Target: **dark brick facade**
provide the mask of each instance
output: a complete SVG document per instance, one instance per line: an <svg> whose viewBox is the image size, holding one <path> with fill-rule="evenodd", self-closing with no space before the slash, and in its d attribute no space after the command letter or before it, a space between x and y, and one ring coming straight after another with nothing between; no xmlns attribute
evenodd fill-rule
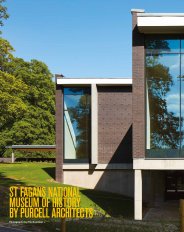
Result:
<svg viewBox="0 0 184 232"><path fill-rule="evenodd" d="M137 26L137 13L133 11L133 29L132 34L133 32L132 39L133 37L132 46L132 60L133 90L133 102L132 106L133 114L133 157L136 158L145 157L145 80L144 76L145 70L144 37L144 34L139 33Z"/></svg>
<svg viewBox="0 0 184 232"><path fill-rule="evenodd" d="M99 85L98 90L98 163L127 163L132 162L132 86L122 86L116 87L118 86L104 87L106 86L100 87Z"/></svg>
<svg viewBox="0 0 184 232"><path fill-rule="evenodd" d="M56 83L56 171L55 175L56 181L61 182L63 182L63 89L61 85L57 85ZM57 76L56 77L57 79Z"/></svg>

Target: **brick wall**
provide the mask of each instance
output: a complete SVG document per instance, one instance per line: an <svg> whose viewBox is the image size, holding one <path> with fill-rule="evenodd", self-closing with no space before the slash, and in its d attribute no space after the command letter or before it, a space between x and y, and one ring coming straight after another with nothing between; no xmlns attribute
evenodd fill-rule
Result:
<svg viewBox="0 0 184 232"><path fill-rule="evenodd" d="M145 80L144 76L145 68L145 64L144 43L144 34L139 33L137 26L137 13L133 12L133 24L132 39L133 37L132 43L133 41L132 48L132 59L133 91L133 102L132 106L133 112L133 157L137 158L144 157L145 157Z"/></svg>
<svg viewBox="0 0 184 232"><path fill-rule="evenodd" d="M132 86L120 86L118 87L114 86L112 87L98 87L98 163L124 163L132 161Z"/></svg>
<svg viewBox="0 0 184 232"><path fill-rule="evenodd" d="M56 170L55 177L56 181L61 182L63 182L63 88L60 86L62 85L56 85Z"/></svg>

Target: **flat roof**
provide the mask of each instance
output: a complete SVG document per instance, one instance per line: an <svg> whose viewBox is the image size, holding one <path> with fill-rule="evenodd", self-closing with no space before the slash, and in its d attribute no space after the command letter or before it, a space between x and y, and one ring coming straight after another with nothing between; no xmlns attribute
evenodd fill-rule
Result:
<svg viewBox="0 0 184 232"><path fill-rule="evenodd" d="M132 85L132 79L130 78L57 78L57 84L62 85L89 85L93 84L105 86L108 85Z"/></svg>
<svg viewBox="0 0 184 232"><path fill-rule="evenodd" d="M4 148L9 148L17 150L33 151L55 151L56 147L56 145L10 145L12 146L7 146Z"/></svg>
<svg viewBox="0 0 184 232"><path fill-rule="evenodd" d="M145 13L137 11L137 24L138 28L141 33L150 34L157 34L155 33L164 34L174 34L183 33L184 29L184 13Z"/></svg>
<svg viewBox="0 0 184 232"><path fill-rule="evenodd" d="M6 146L6 148L54 148L57 146L55 145L13 145L9 146Z"/></svg>
<svg viewBox="0 0 184 232"><path fill-rule="evenodd" d="M167 17L165 16L170 17L184 17L184 13L137 13L137 16L140 17Z"/></svg>

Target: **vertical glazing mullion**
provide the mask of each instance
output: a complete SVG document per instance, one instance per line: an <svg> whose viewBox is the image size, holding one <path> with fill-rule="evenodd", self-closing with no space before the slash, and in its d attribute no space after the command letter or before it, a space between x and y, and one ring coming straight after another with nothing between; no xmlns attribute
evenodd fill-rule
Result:
<svg viewBox="0 0 184 232"><path fill-rule="evenodd" d="M179 156L180 158L182 153L181 150L182 139L182 135L181 128L182 130L181 125L181 38L180 41L180 51L179 55L180 59L179 64L180 69L179 67L179 73L180 87L180 93L179 91L180 97L180 114L179 121L180 135L180 147L179 152Z"/></svg>

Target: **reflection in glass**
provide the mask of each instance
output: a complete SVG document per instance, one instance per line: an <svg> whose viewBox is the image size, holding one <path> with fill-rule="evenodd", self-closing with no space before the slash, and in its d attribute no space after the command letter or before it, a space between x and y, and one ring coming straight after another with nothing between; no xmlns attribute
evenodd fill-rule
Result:
<svg viewBox="0 0 184 232"><path fill-rule="evenodd" d="M184 54L181 54L181 156L184 157ZM182 45L184 46L184 44ZM184 47L182 48L184 49Z"/></svg>
<svg viewBox="0 0 184 232"><path fill-rule="evenodd" d="M171 53L179 53L180 51L180 42L179 38L178 40L171 39L167 40L155 39L147 39L145 43L146 47L146 53L149 54L154 54Z"/></svg>
<svg viewBox="0 0 184 232"><path fill-rule="evenodd" d="M156 46L156 51L152 52L146 51L146 103L147 101L146 107L147 111L146 118L146 137L147 157L179 157L181 138L180 123L181 123L180 116L180 86L181 82L180 73L180 54L175 54L169 53L169 49L171 50L176 47L177 41L168 42L167 40L160 40L159 45L162 49L158 51L158 42L153 43L153 40L149 46L149 41L147 41L147 47L150 48L151 47L153 51ZM165 48L168 52L164 53L163 52Z"/></svg>
<svg viewBox="0 0 184 232"><path fill-rule="evenodd" d="M181 53L184 53L184 40L181 40Z"/></svg>
<svg viewBox="0 0 184 232"><path fill-rule="evenodd" d="M90 88L81 88L64 88L64 156L65 160L74 160L78 159L81 161L88 161L90 156Z"/></svg>

